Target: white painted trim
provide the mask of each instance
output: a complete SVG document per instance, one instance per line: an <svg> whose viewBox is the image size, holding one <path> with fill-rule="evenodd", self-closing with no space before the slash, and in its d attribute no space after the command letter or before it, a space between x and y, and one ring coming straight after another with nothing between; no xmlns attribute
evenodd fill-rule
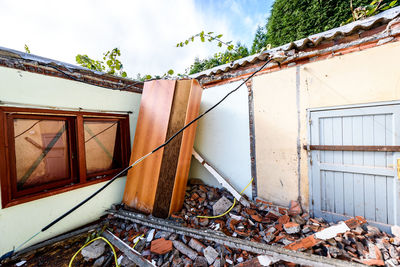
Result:
<svg viewBox="0 0 400 267"><path fill-rule="evenodd" d="M400 100L395 100L391 101L373 102L368 103L356 104L344 105L336 106L324 107L312 108L308 108L307 111L311 112L320 111L331 110L344 109L359 108L368 107L379 106L396 105L400 104Z"/></svg>

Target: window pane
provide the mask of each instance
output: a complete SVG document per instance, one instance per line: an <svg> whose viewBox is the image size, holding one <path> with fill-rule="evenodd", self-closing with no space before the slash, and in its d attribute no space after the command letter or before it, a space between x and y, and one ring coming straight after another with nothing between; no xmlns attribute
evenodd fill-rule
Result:
<svg viewBox="0 0 400 267"><path fill-rule="evenodd" d="M121 167L121 160L120 141L118 137L119 125L117 121L84 121L85 136L84 134L85 140L86 164L88 174L101 172L104 171Z"/></svg>
<svg viewBox="0 0 400 267"><path fill-rule="evenodd" d="M68 149L67 126L65 121L59 120L47 120L25 119L14 119L14 132L16 164L17 184L17 189L23 189L67 178L69 178L69 160Z"/></svg>

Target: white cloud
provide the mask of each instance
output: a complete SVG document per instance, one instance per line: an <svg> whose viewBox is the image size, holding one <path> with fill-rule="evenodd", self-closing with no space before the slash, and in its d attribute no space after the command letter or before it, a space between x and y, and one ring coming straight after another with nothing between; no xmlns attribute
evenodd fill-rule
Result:
<svg viewBox="0 0 400 267"><path fill-rule="evenodd" d="M229 40L235 39L226 18L199 13L196 9L194 0L158 1L114 1L100 0L94 1L72 0L63 2L50 0L24 1L5 0L0 2L0 9L3 13L0 17L0 34L1 38L0 46L21 50L26 42L33 54L75 64L75 55L79 53L86 54L97 59L101 58L102 53L115 47L120 47L122 54L122 60L128 73L133 77L136 73L149 74L162 74L171 68L177 71L181 72L192 63L195 56L204 57L210 55L218 49L210 44L195 43L183 48L177 48L175 44L202 30L220 32Z"/></svg>

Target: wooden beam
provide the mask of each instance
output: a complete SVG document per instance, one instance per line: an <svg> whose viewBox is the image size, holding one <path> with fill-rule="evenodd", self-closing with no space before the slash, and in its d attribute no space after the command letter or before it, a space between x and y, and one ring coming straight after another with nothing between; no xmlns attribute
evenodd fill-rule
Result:
<svg viewBox="0 0 400 267"><path fill-rule="evenodd" d="M381 152L400 152L400 146L347 146L327 145L311 145L309 146L305 145L302 147L306 150L311 150L332 151L362 151Z"/></svg>

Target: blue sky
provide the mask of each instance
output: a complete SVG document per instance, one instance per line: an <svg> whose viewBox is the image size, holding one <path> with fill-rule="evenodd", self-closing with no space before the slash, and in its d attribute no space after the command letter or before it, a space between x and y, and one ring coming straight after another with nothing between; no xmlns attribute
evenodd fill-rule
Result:
<svg viewBox="0 0 400 267"><path fill-rule="evenodd" d="M233 41L239 41L249 47L251 46L256 29L258 25L264 25L267 18L270 14L271 7L274 1L272 0L228 0L224 1L202 0L196 0L195 4L201 14L208 14L214 17L218 17L229 25L233 35L237 39Z"/></svg>
<svg viewBox="0 0 400 267"><path fill-rule="evenodd" d="M80 54L87 54L94 59L101 59L103 53L115 47L119 47L122 53L121 60L129 76L134 78L136 73L147 74L162 74L171 68L181 73L193 62L195 57L203 58L222 50L214 44L206 44L197 42L183 48L177 48L175 44L203 30L224 34L224 40L239 41L250 46L258 25L265 25L273 0L229 0L223 1L213 0L121 0L117 1L101 0L74 0L64 1L42 0L1 0L0 5L1 14L0 19L0 46L23 51L25 43L29 46L32 53L46 57L75 64L75 55Z"/></svg>

